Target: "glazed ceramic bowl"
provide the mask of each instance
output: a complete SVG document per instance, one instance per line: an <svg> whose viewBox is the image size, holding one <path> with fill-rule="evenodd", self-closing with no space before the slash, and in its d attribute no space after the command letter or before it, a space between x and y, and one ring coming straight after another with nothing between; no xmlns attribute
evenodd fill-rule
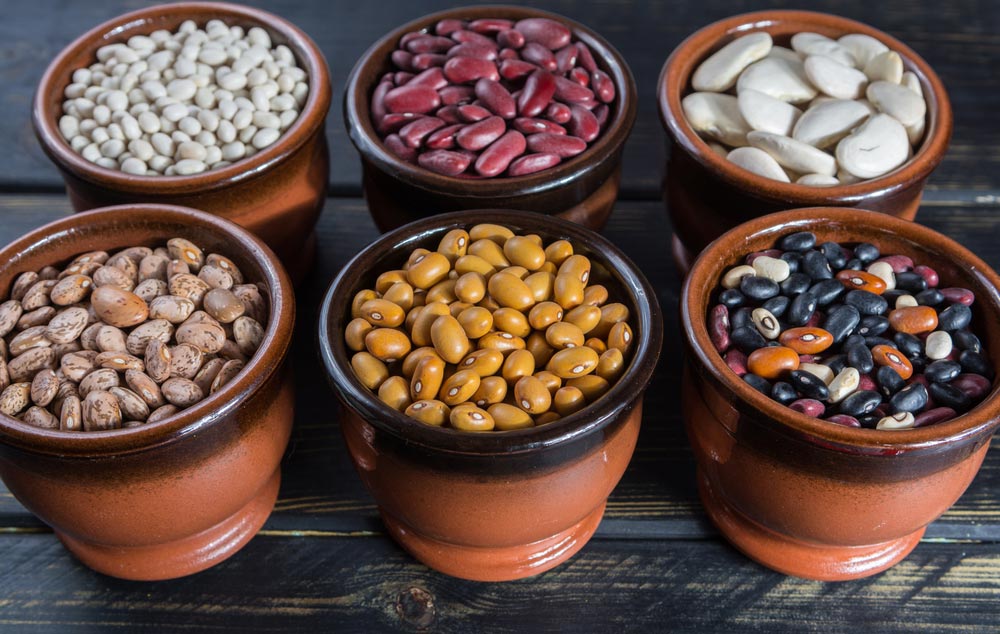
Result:
<svg viewBox="0 0 1000 634"><path fill-rule="evenodd" d="M99 206L150 202L183 205L201 209L236 222L261 237L279 256L294 279L298 280L311 268L316 246L314 229L326 198L329 175L329 158L324 126L331 99L329 72L321 51L304 32L278 16L253 8L233 4L202 2L182 2L174 4L153 6L116 17L88 31L61 51L45 71L36 93L33 106L33 125L42 147L61 172L74 210L81 211ZM201 26L213 19L245 27L260 26L268 32L275 44L287 44L310 79L310 94L298 118L273 145L227 167L188 176L139 176L100 167L77 154L62 137L58 125L64 93L74 70L93 64L99 47L160 29L175 31L184 20L194 20Z"/></svg>
<svg viewBox="0 0 1000 634"><path fill-rule="evenodd" d="M946 90L935 72L917 53L896 38L860 22L828 14L800 11L765 11L734 16L714 23L691 35L674 50L663 67L657 90L661 119L668 136L669 153L664 183L664 200L673 225L675 258L684 271L696 255L720 234L742 222L767 213L799 207L828 206L865 208L912 220L916 214L926 180L944 156L952 133L952 112ZM680 102L690 91L690 77L704 59L737 37L756 31L770 32L776 45L788 46L791 35L805 30L834 38L850 33L863 33L879 40L901 55L906 69L918 77L927 103L927 124L924 138L910 161L886 175L855 184L824 188L775 181L746 171L714 153L685 120Z"/></svg>
<svg viewBox="0 0 1000 634"><path fill-rule="evenodd" d="M271 309L262 346L238 376L213 395L172 417L135 428L106 431L72 432L40 429L0 414L0 476L14 497L53 529L65 546L88 567L115 577L143 580L172 578L197 572L229 557L251 539L270 514L277 495L280 478L279 465L292 429L293 386L285 366L294 320L294 300L291 282L273 252L255 237L229 221L189 208L148 204L104 208L67 217L37 229L0 250L0 296L6 297L17 274L62 262L81 252L163 244L169 238L181 236L232 259L251 283L258 284Z"/></svg>
<svg viewBox="0 0 1000 634"><path fill-rule="evenodd" d="M934 267L944 286L961 286L975 291L973 331L978 333L1000 374L1000 277L968 250L931 229L880 213L852 209L814 208L778 213L744 223L709 245L695 262L682 290L681 317L687 346L683 381L683 415L697 463L701 499L710 517L733 545L760 563L787 574L820 580L842 580L872 575L902 560L916 545L927 527L961 496L978 471L1000 419L1000 391L994 389L976 408L947 422L909 430L889 431L841 426L798 413L755 391L731 371L711 343L705 319L723 272L742 261L745 254L773 246L782 235L802 230L814 231L819 241L872 242L886 254L904 254Z"/></svg>
<svg viewBox="0 0 1000 634"><path fill-rule="evenodd" d="M619 188L623 146L634 124L637 104L635 82L622 56L605 40L594 31L565 17L525 7L505 6L459 7L425 16L395 29L377 42L361 57L349 77L344 100L344 118L347 131L361 157L364 193L372 217L380 230L385 231L437 212L493 207L530 210L566 218L595 229L603 227L611 213ZM484 179L444 176L402 160L386 148L376 132L371 118L370 98L382 76L391 68L390 55L404 34L428 29L442 19L475 19L484 17L517 19L544 17L563 22L573 31L574 41L583 41L589 46L598 64L615 82L616 94L607 125L599 138L583 153L552 168L527 176Z"/></svg>
<svg viewBox="0 0 1000 634"><path fill-rule="evenodd" d="M348 263L333 282L322 304L319 326L320 350L330 381L344 408L339 422L358 473L377 504L389 534L420 561L449 575L483 581L509 580L541 573L568 559L588 541L602 518L607 498L626 469L634 449L641 422L643 394L657 362L662 342L662 319L653 290L638 269L608 240L571 222L525 211L478 210L436 216L414 222L383 236ZM547 241L564 238L593 261L592 282L605 284L614 298L628 306L635 339L632 357L621 379L605 395L581 411L540 427L514 431L477 433L427 426L385 405L355 377L343 339L353 296L360 288L371 288L379 272L400 267L414 247L436 248L442 236L453 228L467 228L480 222L501 223L517 232L536 233Z"/></svg>

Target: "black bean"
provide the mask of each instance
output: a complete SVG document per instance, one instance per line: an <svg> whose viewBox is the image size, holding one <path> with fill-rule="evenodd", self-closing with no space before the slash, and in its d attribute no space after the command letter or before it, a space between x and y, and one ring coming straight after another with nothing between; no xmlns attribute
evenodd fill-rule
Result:
<svg viewBox="0 0 1000 634"><path fill-rule="evenodd" d="M971 399L955 386L947 384L937 383L931 383L928 389L930 397L940 406L950 407L958 411L966 411L971 405Z"/></svg>
<svg viewBox="0 0 1000 634"><path fill-rule="evenodd" d="M759 301L763 301L776 296L780 293L780 288L777 282L765 277L754 275L752 276L748 275L741 279L739 287L744 296Z"/></svg>
<svg viewBox="0 0 1000 634"><path fill-rule="evenodd" d="M861 318L857 309L851 306L843 305L837 305L829 309L823 324L823 328L832 334L835 343L840 343L857 327Z"/></svg>
<svg viewBox="0 0 1000 634"><path fill-rule="evenodd" d="M859 334L853 334L845 339L843 346L845 348L852 347L856 345L864 345L864 337Z"/></svg>
<svg viewBox="0 0 1000 634"><path fill-rule="evenodd" d="M972 316L972 312L970 308L962 304L953 304L938 314L938 329L948 331L953 331L965 328L970 324Z"/></svg>
<svg viewBox="0 0 1000 634"><path fill-rule="evenodd" d="M789 381L799 393L805 397L823 401L829 398L829 390L823 380L809 372L801 370L795 370L789 373Z"/></svg>
<svg viewBox="0 0 1000 634"><path fill-rule="evenodd" d="M960 374L963 368L961 364L955 361L942 359L932 362L925 368L924 372L927 379L932 382L943 383L948 383Z"/></svg>
<svg viewBox="0 0 1000 634"><path fill-rule="evenodd" d="M792 296L797 295L808 290L812 283L812 281L809 276L801 272L793 273L780 284L781 289L784 294L788 296Z"/></svg>
<svg viewBox="0 0 1000 634"><path fill-rule="evenodd" d="M893 413L904 412L911 412L915 413L926 407L928 400L928 392L924 385L920 383L913 383L899 391L890 398L889 404L892 409Z"/></svg>
<svg viewBox="0 0 1000 634"><path fill-rule="evenodd" d="M854 256L859 259L862 263L867 264L873 262L880 257L880 250L874 244L868 243L859 243L854 248Z"/></svg>
<svg viewBox="0 0 1000 634"><path fill-rule="evenodd" d="M905 295L909 295L909 293L903 290L899 289L894 289L883 292L881 296L887 301L889 305L895 306L895 304L899 297L901 297Z"/></svg>
<svg viewBox="0 0 1000 634"><path fill-rule="evenodd" d="M878 423L881 419L882 415L878 413L874 413L872 414L868 414L857 418L862 427L868 429L875 429Z"/></svg>
<svg viewBox="0 0 1000 634"><path fill-rule="evenodd" d="M926 290L919 292L915 297L919 305L930 306L937 306L944 302L944 296L938 289L926 289Z"/></svg>
<svg viewBox="0 0 1000 634"><path fill-rule="evenodd" d="M732 331L730 335L731 344L736 346L742 352L748 355L755 350L766 346L767 342L761 334L753 327L741 327Z"/></svg>
<svg viewBox="0 0 1000 634"><path fill-rule="evenodd" d="M800 270L808 275L815 281L833 278L833 274L828 261L824 255L818 251L808 251L804 253Z"/></svg>
<svg viewBox="0 0 1000 634"><path fill-rule="evenodd" d="M738 289L735 288L731 289L726 289L719 294L719 303L726 305L730 309L738 308L746 303L746 298Z"/></svg>
<svg viewBox="0 0 1000 634"><path fill-rule="evenodd" d="M748 373L743 376L743 380L754 389L766 396L770 396L772 387L769 381L758 375Z"/></svg>
<svg viewBox="0 0 1000 634"><path fill-rule="evenodd" d="M912 294L920 292L927 289L927 283L925 279L917 273L908 271L895 273L896 288L906 291Z"/></svg>
<svg viewBox="0 0 1000 634"><path fill-rule="evenodd" d="M867 390L859 390L846 397L839 405L839 413L844 414L858 418L872 413L882 402L882 397L878 392Z"/></svg>
<svg viewBox="0 0 1000 634"><path fill-rule="evenodd" d="M985 356L981 353L966 350L961 353L959 357L959 362L962 368L967 372L981 375L990 379L993 376L994 370Z"/></svg>
<svg viewBox="0 0 1000 634"><path fill-rule="evenodd" d="M787 251L781 254L780 258L788 263L790 273L794 273L798 271L801 264L802 257L800 253L792 251Z"/></svg>
<svg viewBox="0 0 1000 634"><path fill-rule="evenodd" d="M855 332L860 335L867 337L881 335L887 331L890 327L890 322L886 317L878 315L867 315L862 317Z"/></svg>
<svg viewBox="0 0 1000 634"><path fill-rule="evenodd" d="M808 322L815 310L817 305L816 297L811 293L807 291L796 296L792 301L785 316L785 320L790 324L794 326L801 326Z"/></svg>
<svg viewBox="0 0 1000 634"><path fill-rule="evenodd" d="M898 332L892 337L896 348L905 355L908 359L913 360L922 357L923 353L923 344L919 338L907 333Z"/></svg>
<svg viewBox="0 0 1000 634"><path fill-rule="evenodd" d="M881 296L868 291L854 289L848 292L844 297L844 303L855 307L861 315L880 315L885 313L888 307L888 303L886 299Z"/></svg>
<svg viewBox="0 0 1000 634"><path fill-rule="evenodd" d="M785 251L805 251L813 248L816 243L816 237L812 232L802 231L783 236L778 243L778 248Z"/></svg>
<svg viewBox="0 0 1000 634"><path fill-rule="evenodd" d="M905 387L906 383L896 370L888 366L880 366L875 374L875 379L883 396L888 397L896 393Z"/></svg>
<svg viewBox="0 0 1000 634"><path fill-rule="evenodd" d="M826 306L830 304L840 296L845 289L843 283L836 279L829 279L815 283L809 290L812 294L816 296L818 306Z"/></svg>
<svg viewBox="0 0 1000 634"><path fill-rule="evenodd" d="M959 330L951 334L952 340L954 345L963 350L968 350L974 352L982 352L982 345L980 339L974 334L966 330Z"/></svg>
<svg viewBox="0 0 1000 634"><path fill-rule="evenodd" d="M830 266L835 269L842 269L847 262L847 258L842 247L838 243L829 241L823 243L819 246L819 250L827 260Z"/></svg>
<svg viewBox="0 0 1000 634"><path fill-rule="evenodd" d="M730 332L731 332L739 328L748 327L753 328L754 326L752 320L752 309L748 307L742 307L730 313Z"/></svg>
<svg viewBox="0 0 1000 634"><path fill-rule="evenodd" d="M893 341L887 338L879 336L869 336L865 338L865 345L870 348L880 345L886 345L894 348Z"/></svg>
<svg viewBox="0 0 1000 634"><path fill-rule="evenodd" d="M874 367L874 360L870 349L863 343L850 346L845 345L844 349L846 353L848 365L855 368L862 374L866 374L872 371Z"/></svg>
<svg viewBox="0 0 1000 634"><path fill-rule="evenodd" d="M771 390L770 397L783 404L787 404L799 398L796 389L789 383L782 381L774 383L774 384Z"/></svg>
<svg viewBox="0 0 1000 634"><path fill-rule="evenodd" d="M789 297L780 295L763 302L762 307L766 309L778 318L782 317L786 311L791 301Z"/></svg>
<svg viewBox="0 0 1000 634"><path fill-rule="evenodd" d="M864 263L856 257L854 257L846 262L843 268L847 270L860 270L864 267Z"/></svg>
<svg viewBox="0 0 1000 634"><path fill-rule="evenodd" d="M822 362L828 366L835 375L839 374L847 365L847 358L845 354L838 354L827 358Z"/></svg>

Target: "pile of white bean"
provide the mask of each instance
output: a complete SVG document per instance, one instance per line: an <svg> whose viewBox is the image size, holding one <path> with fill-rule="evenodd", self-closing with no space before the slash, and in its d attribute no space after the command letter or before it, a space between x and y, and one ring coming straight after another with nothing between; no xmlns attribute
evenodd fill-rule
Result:
<svg viewBox="0 0 1000 634"><path fill-rule="evenodd" d="M96 64L75 70L64 94L63 115L59 120L59 130L75 152L99 166L139 175L190 175L227 166L273 144L295 121L309 94L308 74L298 66L291 50L285 45L272 46L270 35L263 28L230 26L219 20L210 20L202 30L191 20L183 22L175 33L159 30L98 48Z"/></svg>
<svg viewBox="0 0 1000 634"><path fill-rule="evenodd" d="M881 176L895 169L912 157L913 148L925 136L926 105L918 78L911 72L904 72L902 57L878 40L865 34L849 34L835 40L816 33L800 32L791 37L791 49L774 45L769 33L756 32L735 39L701 63L692 77L692 92L681 101L686 120L701 137L708 139L713 150L741 167L774 180L822 187L854 183Z"/></svg>

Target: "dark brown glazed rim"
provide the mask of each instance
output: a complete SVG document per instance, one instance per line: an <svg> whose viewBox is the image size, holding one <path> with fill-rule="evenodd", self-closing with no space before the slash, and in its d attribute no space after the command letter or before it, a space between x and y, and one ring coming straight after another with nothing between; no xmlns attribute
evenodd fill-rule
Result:
<svg viewBox="0 0 1000 634"><path fill-rule="evenodd" d="M877 212L844 208L818 207L792 210L759 217L735 227L706 247L693 265L681 292L681 320L690 353L696 355L694 362L734 398L734 405L744 414L773 421L774 425L798 436L852 453L870 453L874 449L887 449L886 455L939 446L975 436L1000 423L1000 388L995 384L987 398L971 410L949 421L915 429L892 431L846 427L802 414L782 405L751 388L730 369L711 343L706 323L710 299L726 269L742 261L743 256L756 249L748 247L752 240L769 236L768 245L773 245L782 235L801 230L828 231L835 228L850 237L838 240L842 242L878 242L881 236L892 237L926 250L943 261L969 271L978 310L986 322L1000 322L1000 277L984 262L960 244L927 227ZM994 353L992 363L999 362Z"/></svg>
<svg viewBox="0 0 1000 634"><path fill-rule="evenodd" d="M141 230L148 228L151 240L168 237L179 228L189 227L217 236L229 249L229 258L248 261L261 277L254 282L261 284L270 300L270 313L263 341L258 351L238 375L218 392L195 405L161 421L136 428L106 431L72 432L40 429L0 413L0 442L38 453L86 458L140 452L195 434L236 413L248 396L261 388L280 368L289 348L295 319L295 303L291 282L275 254L258 238L230 221L187 207L156 204L133 204L107 207L76 214L50 223L32 231L0 250L0 268L17 270L26 255L41 247L61 242L71 246L86 240L88 248L76 249L66 246L67 257L94 248L121 248L133 245L120 243L114 232L116 228L137 227ZM9 289L0 289L5 295Z"/></svg>
<svg viewBox="0 0 1000 634"><path fill-rule="evenodd" d="M660 74L657 92L661 122L674 141L705 167L733 186L799 206L826 205L856 205L868 198L890 195L927 177L943 158L951 137L953 122L952 110L944 85L930 66L914 51L896 38L861 22L829 14L805 11L762 11L729 17L704 27L687 38L669 56ZM923 142L912 158L898 168L880 177L854 184L822 188L777 181L746 171L718 155L701 139L684 118L680 100L688 93L689 79L699 63L724 44L741 35L770 27L787 34L803 31L862 33L878 39L902 57L905 69L914 72L921 84L928 107L929 122Z"/></svg>
<svg viewBox="0 0 1000 634"><path fill-rule="evenodd" d="M635 80L623 57L603 38L588 27L560 15L531 8L506 5L488 5L472 7L460 7L423 16L396 29L377 41L362 55L349 76L344 99L344 118L348 134L362 156L387 173L409 184L429 190L460 196L489 198L539 193L566 185L590 172L598 166L596 158L605 156L621 146L629 136L636 117L637 104ZM497 17L515 19L542 17L557 20L569 26L576 40L583 41L590 47L599 66L611 76L616 86L616 100L606 130L583 153L556 166L527 176L486 178L464 178L445 176L399 159L386 148L373 126L370 113L370 98L378 80L390 67L389 56L405 33L424 30L445 18L474 19L484 17Z"/></svg>
<svg viewBox="0 0 1000 634"><path fill-rule="evenodd" d="M328 67L321 51L305 32L276 15L254 8L222 2L181 2L174 4L158 5L120 15L91 29L64 48L46 69L35 95L32 110L33 125L42 147L54 162L80 178L110 189L140 194L186 194L217 189L249 180L269 170L302 147L323 125L332 99ZM101 167L85 159L74 151L63 138L58 127L64 90L76 69L94 62L98 47L125 40L131 35L148 33L161 28L174 29L182 20L195 20L201 25L211 19L221 19L231 24L263 27L272 37L274 42L288 45L308 75L310 90L307 100L296 121L270 146L229 166L189 176L140 176Z"/></svg>
<svg viewBox="0 0 1000 634"><path fill-rule="evenodd" d="M474 210L437 215L412 222L380 237L346 264L331 284L322 303L319 320L319 348L331 384L345 402L369 423L409 444L421 445L435 452L480 455L525 453L567 443L602 429L614 421L625 408L630 408L651 380L661 350L663 333L662 317L654 289L640 271L621 250L599 234L569 221L526 211L496 210ZM400 259L419 246L434 248L444 232L484 222L501 224L518 231L537 233L547 240L564 238L586 251L591 259L602 264L627 296L618 300L636 309L630 319L635 335L634 353L626 371L605 395L578 412L544 426L522 430L476 433L425 425L385 405L357 379L350 367L350 359L343 340L343 327L350 318L348 314L352 299L363 282L386 269L385 260Z"/></svg>

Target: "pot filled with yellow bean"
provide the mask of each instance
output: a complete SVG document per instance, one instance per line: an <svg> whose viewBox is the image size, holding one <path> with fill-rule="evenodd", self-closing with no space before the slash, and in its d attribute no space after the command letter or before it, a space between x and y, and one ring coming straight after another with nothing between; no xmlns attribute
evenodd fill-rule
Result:
<svg viewBox="0 0 1000 634"><path fill-rule="evenodd" d="M612 243L580 225L529 212L484 210L438 215L405 226L378 239L343 268L324 299L319 323L321 352L331 383L344 407L340 424L359 475L376 500L390 535L422 562L447 574L477 580L506 580L534 575L564 562L585 544L602 518L606 501L631 459L641 422L642 397L660 353L663 323L653 290L636 266Z"/></svg>

